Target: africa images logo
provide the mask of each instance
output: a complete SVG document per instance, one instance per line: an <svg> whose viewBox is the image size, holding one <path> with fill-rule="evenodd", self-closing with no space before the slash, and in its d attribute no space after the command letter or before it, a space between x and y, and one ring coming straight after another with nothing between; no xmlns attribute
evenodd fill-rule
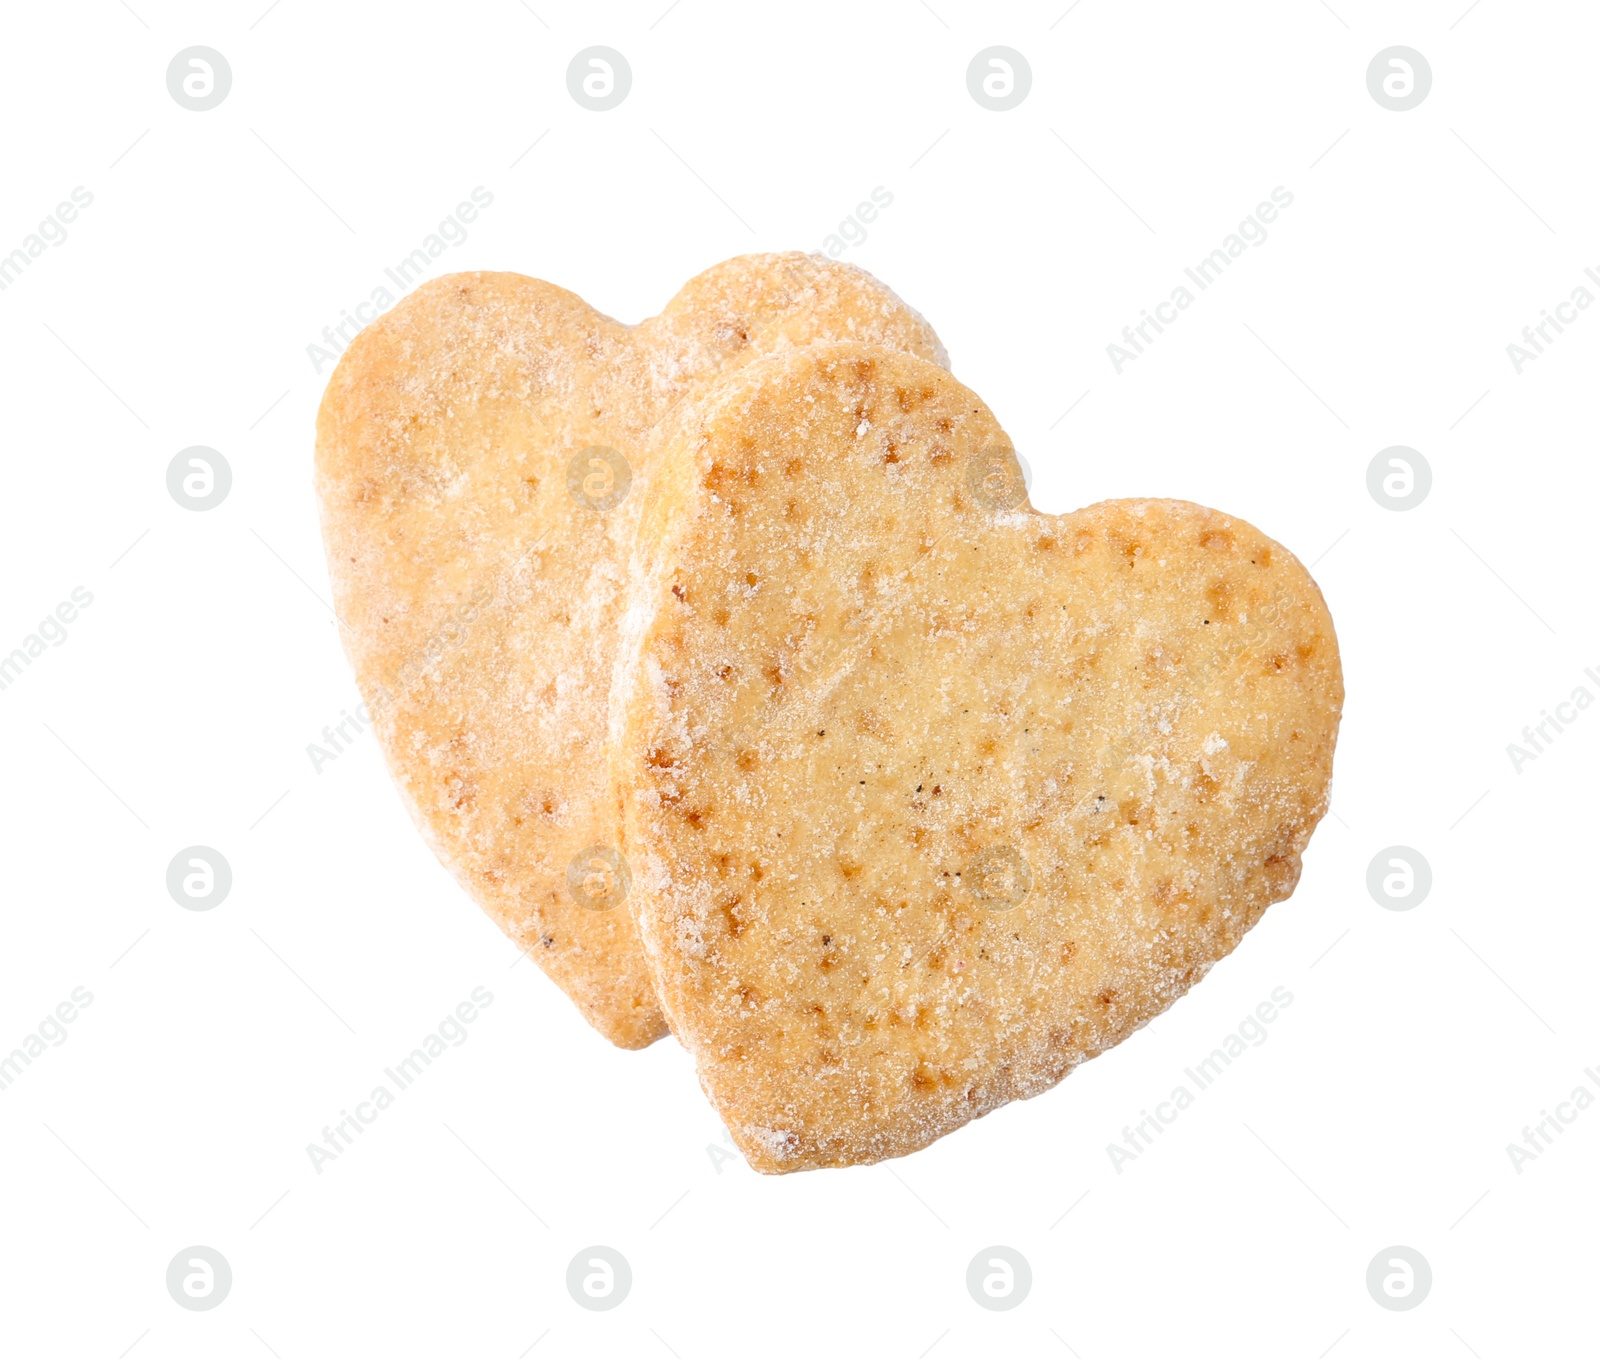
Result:
<svg viewBox="0 0 1600 1359"><path fill-rule="evenodd" d="M379 1115L396 1103L399 1093L408 1089L451 1047L461 1047L470 1035L466 1026L476 1021L495 999L484 986L476 986L467 1000L460 1003L405 1057L383 1072L389 1083L378 1082L365 1099L357 1103L354 1113L341 1109L341 1119L324 1128L322 1143L307 1143L306 1150L313 1168L318 1175L353 1144L356 1137L376 1121Z"/></svg>
<svg viewBox="0 0 1600 1359"><path fill-rule="evenodd" d="M340 322L323 328L320 344L314 342L306 346L306 353L316 374L337 360L359 332L423 280L436 259L444 255L447 248L462 245L468 238L468 224L475 222L480 213L494 203L494 195L480 184L471 190L470 201L464 199L410 253L382 272L395 289L383 283L374 287L366 300L356 303L353 309L342 311Z"/></svg>
<svg viewBox="0 0 1600 1359"><path fill-rule="evenodd" d="M1157 1103L1154 1112L1142 1109L1140 1120L1123 1129L1123 1143L1107 1143L1106 1151L1117 1174L1122 1174L1125 1166L1153 1145L1155 1137L1175 1121L1180 1113L1195 1103L1199 1093L1210 1087L1232 1063L1244 1055L1250 1047L1260 1047L1270 1035L1267 1028L1295 999L1285 986L1278 986L1210 1053L1184 1072L1190 1084L1178 1084L1166 1100Z"/></svg>

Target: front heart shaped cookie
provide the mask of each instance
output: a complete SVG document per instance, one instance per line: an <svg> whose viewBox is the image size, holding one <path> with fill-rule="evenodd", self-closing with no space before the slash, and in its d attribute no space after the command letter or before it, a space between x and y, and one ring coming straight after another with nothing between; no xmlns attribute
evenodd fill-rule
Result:
<svg viewBox="0 0 1600 1359"><path fill-rule="evenodd" d="M628 695L614 778L626 815L635 912L668 1023L694 1057L703 1086L753 1167L769 1172L861 1163L911 1152L1007 1101L1036 1095L1152 1018L1199 980L1298 879L1301 853L1325 808L1343 690L1335 635L1319 591L1297 560L1246 523L1188 503L1158 500L1109 502L1059 517L1026 506L1009 440L981 401L935 365L867 346L835 344L754 363L694 411L644 510L643 540L663 543L634 569L639 599L622 658Z"/></svg>
<svg viewBox="0 0 1600 1359"><path fill-rule="evenodd" d="M514 274L458 274L425 285L359 335L333 373L318 416L317 477L330 573L345 646L390 768L426 839L468 890L608 1038L626 1048L646 1045L665 1031L625 899L629 883L614 803L605 798L609 691L626 572L642 494L655 472L654 431L672 409L755 357L819 340L860 338L944 361L936 338L923 320L863 271L800 254L735 258L691 280L661 315L632 328L608 319L562 288Z"/></svg>

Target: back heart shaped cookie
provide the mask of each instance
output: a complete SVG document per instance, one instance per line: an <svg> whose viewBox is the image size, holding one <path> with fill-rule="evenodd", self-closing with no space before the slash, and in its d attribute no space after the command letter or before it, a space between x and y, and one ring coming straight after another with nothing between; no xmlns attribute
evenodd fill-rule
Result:
<svg viewBox="0 0 1600 1359"><path fill-rule="evenodd" d="M1003 1103L1039 1093L1161 1012L1205 974L1298 879L1301 853L1325 808L1343 690L1336 641L1320 592L1297 560L1248 524L1191 504L1164 500L1109 502L1057 517L1026 505L1009 440L980 400L933 364L866 346L836 344L751 364L698 409L652 491L642 534L664 545L635 568L641 599L620 664L629 687L615 774L635 876L633 906L667 1019L695 1060L702 1084L752 1166L766 1173L869 1162L913 1151Z"/></svg>
<svg viewBox="0 0 1600 1359"><path fill-rule="evenodd" d="M388 763L424 836L466 888L610 1040L624 1047L644 1046L665 1032L629 911L615 806L604 798L608 696L625 575L642 495L655 470L652 434L670 410L753 358L817 340L865 339L942 362L944 355L927 323L863 271L800 254L735 258L691 280L660 315L633 328L608 319L562 288L514 274L458 274L424 285L359 335L332 374L318 417L317 474L325 543L343 639Z"/></svg>

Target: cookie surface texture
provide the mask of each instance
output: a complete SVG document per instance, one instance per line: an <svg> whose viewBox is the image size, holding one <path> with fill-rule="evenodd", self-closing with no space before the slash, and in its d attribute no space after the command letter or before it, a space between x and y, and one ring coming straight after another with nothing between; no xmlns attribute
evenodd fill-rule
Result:
<svg viewBox="0 0 1600 1359"><path fill-rule="evenodd" d="M634 327L615 323L560 287L511 273L453 274L422 286L358 335L333 372L318 417L316 475L327 555L344 645L391 771L423 835L471 895L562 988L594 1027L621 1047L642 1047L665 1032L625 898L628 866L619 858L615 803L605 800L606 719L621 595L643 490L653 476L652 432L675 405L753 358L820 339L866 339L944 362L936 337L920 317L864 272L801 254L735 258L691 280L660 315Z"/></svg>
<svg viewBox="0 0 1600 1359"><path fill-rule="evenodd" d="M1125 499L1054 517L1027 505L1010 442L982 401L933 364L861 345L824 346L751 365L704 407L644 513L667 546L639 575L652 604L637 617L615 782L626 813L634 909L669 1023L693 1056L702 1085L752 1166L764 1173L864 1163L911 1152L1006 1102L1037 1095L1156 1016L1199 980L1298 879L1301 854L1326 805L1343 687L1333 627L1318 589L1296 558L1246 523L1184 501Z"/></svg>

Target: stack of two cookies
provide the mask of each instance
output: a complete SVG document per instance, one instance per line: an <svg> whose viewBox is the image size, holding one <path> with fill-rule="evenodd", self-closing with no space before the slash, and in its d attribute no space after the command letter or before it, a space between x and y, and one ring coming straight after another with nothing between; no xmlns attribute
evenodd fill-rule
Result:
<svg viewBox="0 0 1600 1359"><path fill-rule="evenodd" d="M425 837L466 888L612 1042L642 1048L670 1029L693 1056L704 1088L752 1166L766 1172L860 1163L910 1152L1007 1101L1037 1094L1156 1015L1196 981L1297 881L1302 850L1325 807L1343 688L1333 630L1318 589L1294 557L1247 524L1185 502L1132 499L1051 517L1028 507L1010 441L981 400L948 375L943 348L924 320L862 271L790 253L730 260L690 282L659 317L627 328L557 287L513 274L457 274L424 286L361 334L333 374L318 420L318 481L328 557L345 644L391 769Z"/></svg>

